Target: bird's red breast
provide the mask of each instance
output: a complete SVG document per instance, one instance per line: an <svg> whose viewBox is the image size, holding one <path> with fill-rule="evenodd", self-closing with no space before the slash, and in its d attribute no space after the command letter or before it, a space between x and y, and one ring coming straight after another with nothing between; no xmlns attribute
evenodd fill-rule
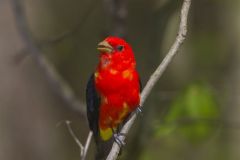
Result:
<svg viewBox="0 0 240 160"><path fill-rule="evenodd" d="M137 72L135 68L136 67L136 63L131 47L123 40L119 38L115 37L107 37L103 42L99 43L99 48L100 52L99 63L95 73L95 85L97 90L100 95L101 99L99 112L99 123L100 135L103 140L108 140L113 135L112 130L116 130L119 124L120 124L125 120L128 115L138 107L140 99L140 90L139 77Z"/></svg>

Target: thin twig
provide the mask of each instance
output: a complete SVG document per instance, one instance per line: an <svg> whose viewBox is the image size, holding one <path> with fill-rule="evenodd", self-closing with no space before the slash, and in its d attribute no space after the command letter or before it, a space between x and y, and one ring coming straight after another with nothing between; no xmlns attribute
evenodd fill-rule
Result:
<svg viewBox="0 0 240 160"><path fill-rule="evenodd" d="M73 131L70 124L72 122L68 121L65 121L66 124L69 131L69 132L78 146L80 151L80 156L81 158L84 153L84 146L83 145L79 140Z"/></svg>
<svg viewBox="0 0 240 160"><path fill-rule="evenodd" d="M180 47L184 41L187 33L187 22L188 14L191 2L191 0L184 0L181 11L180 22L178 34L174 42L169 51L165 57L162 62L152 75L144 88L141 94L141 100L140 104L142 107L146 99L149 95L151 91L166 69L167 67L170 63L179 50ZM107 158L107 160L113 160L117 159L120 149L118 144L114 143L112 148ZM125 135L127 135L136 118L136 114L133 114L132 116L123 127L120 132L124 134ZM123 141L125 140L125 136L118 137Z"/></svg>
<svg viewBox="0 0 240 160"><path fill-rule="evenodd" d="M26 46L26 48L30 53L33 57L37 64L43 72L56 93L66 102L67 102L68 106L75 111L77 111L82 117L86 117L85 111L85 107L84 103L78 100L75 95L72 89L71 88L58 73L56 69L54 67L41 53L41 51L39 47L35 44L33 39L31 36L29 28L27 24L26 16L25 15L22 5L22 1L16 0L11 0L13 11L15 15L16 22L17 28L18 29L22 39Z"/></svg>
<svg viewBox="0 0 240 160"><path fill-rule="evenodd" d="M85 160L86 158L86 154L87 156L88 149L90 145L93 133L91 130L88 135L88 137L85 144L83 156L82 154L82 160Z"/></svg>
<svg viewBox="0 0 240 160"><path fill-rule="evenodd" d="M93 133L92 131L89 132L88 137L84 146L83 145L77 137L75 133L73 131L70 124L71 122L67 120L68 121L65 121L66 124L69 132L78 146L80 151L80 156L81 160L85 160L86 158L87 153L89 148L89 144L90 145Z"/></svg>

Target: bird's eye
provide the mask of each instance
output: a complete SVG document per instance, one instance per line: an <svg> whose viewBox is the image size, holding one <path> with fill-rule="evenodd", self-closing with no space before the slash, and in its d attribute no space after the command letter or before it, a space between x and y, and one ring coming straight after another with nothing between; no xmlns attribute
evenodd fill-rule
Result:
<svg viewBox="0 0 240 160"><path fill-rule="evenodd" d="M119 45L116 47L117 51L121 51L125 48L121 45Z"/></svg>

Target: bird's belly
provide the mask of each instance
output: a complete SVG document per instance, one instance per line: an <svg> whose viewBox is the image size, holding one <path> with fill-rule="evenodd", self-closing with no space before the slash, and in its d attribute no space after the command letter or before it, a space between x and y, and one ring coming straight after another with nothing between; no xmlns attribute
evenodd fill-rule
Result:
<svg viewBox="0 0 240 160"><path fill-rule="evenodd" d="M107 104L103 104L99 107L101 107L100 112L99 122L100 134L103 139L104 140L105 140L109 139L112 135L113 130L117 131L116 130L118 127L126 118L132 111L132 110L126 102L125 102L121 105L123 106L114 106Z"/></svg>
<svg viewBox="0 0 240 160"><path fill-rule="evenodd" d="M100 134L102 138L106 140L107 139L111 137L112 133L112 129L117 129L118 125L122 123L130 113L138 107L140 99L140 91L139 80L137 74L130 74L128 73L124 74L119 74L111 75L105 74L101 74L96 77L95 78L95 83L97 90L99 93L101 97L101 101L99 113L99 122Z"/></svg>
<svg viewBox="0 0 240 160"><path fill-rule="evenodd" d="M109 94L101 97L102 101L101 100L100 110L99 121L100 133L103 138L104 139L108 139L112 132L112 128L115 131L119 124L120 124L125 120L127 116L137 108L139 104L139 93L137 89L132 88L129 90L121 90L120 92L113 94Z"/></svg>

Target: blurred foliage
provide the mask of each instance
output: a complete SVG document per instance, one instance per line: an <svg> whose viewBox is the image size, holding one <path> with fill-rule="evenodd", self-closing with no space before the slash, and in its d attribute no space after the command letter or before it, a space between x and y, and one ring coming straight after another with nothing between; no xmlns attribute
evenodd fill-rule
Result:
<svg viewBox="0 0 240 160"><path fill-rule="evenodd" d="M198 142L210 136L215 130L215 123L219 117L219 109L217 105L216 99L211 88L207 85L203 83L193 83L188 86L185 90L178 95L171 105L169 110L167 114L163 120L156 129L156 136L165 136L171 134L180 134L188 140L192 142Z"/></svg>
<svg viewBox="0 0 240 160"><path fill-rule="evenodd" d="M239 15L240 0L229 1L223 0L197 0L192 2L189 18L188 36L183 46L158 83L144 105L143 116L140 115L129 136L121 158L125 159L148 160L160 159L169 160L178 159L211 160L215 159L230 160L240 159L239 144L235 139L239 139L239 133L235 130L224 127L219 129L218 125L226 124L229 119L239 120L239 75L239 49L240 26ZM37 43L42 44L42 52L56 68L60 74L69 84L80 99L84 102L86 82L96 66L98 60L97 43L110 33L114 22L106 11L105 5L106 1L88 0L60 0L56 1L42 0L23 0L31 32ZM31 73L25 73L25 69L21 69L25 74L17 70L13 73L12 66L2 67L5 72L18 76L5 79L10 89L9 94L2 88L2 94L10 99L8 103L0 103L0 106L7 106L6 111L1 110L1 117L7 117L3 124L11 128L8 132L1 128L1 135L5 131L8 142L10 159L56 159L60 160L69 159L79 159L78 148L64 127L59 128L57 132L60 136L54 142L51 136L53 126L58 122L65 119L72 120L74 129L81 140L85 141L88 131L87 123L68 109L59 106L66 106L62 101L53 96L50 85L46 81L43 87L45 77L34 66L31 58L27 58L21 65L32 69ZM156 67L162 60L175 38L179 20L179 13L182 1L170 0L131 0L127 2L128 15L126 22L127 41L132 45L137 61L137 66L144 86L149 77ZM54 43L45 43L69 31L73 33ZM1 25L6 24L3 20L9 20L13 18L12 14L7 15L2 7L2 13ZM14 88L9 83L11 79L21 83L19 74L24 77L22 81L33 85L26 86L17 82ZM88 159L93 159L94 153L94 145L92 144L89 151ZM13 36L14 31L9 30L6 37L2 36L4 42ZM11 55L11 51L1 51L2 55ZM30 130L22 131L20 135L18 128L29 128ZM15 48L12 43L6 43L10 49ZM1 57L2 62L9 62ZM23 94L22 90L32 95ZM9 102L15 103L10 108ZM195 82L199 79L205 80L201 82ZM8 77L3 74L1 79ZM20 118L21 114L25 121ZM21 85L23 88L17 90ZM5 27L10 29L15 27Z"/></svg>

